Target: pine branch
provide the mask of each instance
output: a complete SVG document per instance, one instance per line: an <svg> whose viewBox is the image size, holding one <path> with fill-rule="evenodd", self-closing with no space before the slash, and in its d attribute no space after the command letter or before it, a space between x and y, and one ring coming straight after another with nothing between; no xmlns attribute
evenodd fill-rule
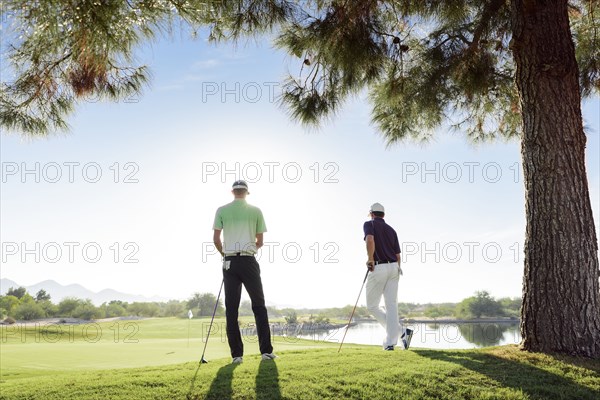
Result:
<svg viewBox="0 0 600 400"><path fill-rule="evenodd" d="M473 38L467 51L468 52L474 52L478 50L481 40L482 36L484 35L485 31L490 29L489 23L492 19L505 4L505 0L492 0L485 3L485 5L475 29L473 33Z"/></svg>

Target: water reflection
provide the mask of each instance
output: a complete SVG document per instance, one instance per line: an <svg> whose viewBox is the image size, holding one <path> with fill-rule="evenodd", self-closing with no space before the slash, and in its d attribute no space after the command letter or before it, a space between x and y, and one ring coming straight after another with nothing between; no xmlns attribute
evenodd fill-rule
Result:
<svg viewBox="0 0 600 400"><path fill-rule="evenodd" d="M509 337L518 333L518 324L502 323L457 323L451 324L448 323L444 324L426 324L427 330L434 332L442 332L444 341L453 342L463 339L477 347L483 347L502 345L508 338L505 339L505 334L509 332ZM517 342L520 341L520 337Z"/></svg>
<svg viewBox="0 0 600 400"><path fill-rule="evenodd" d="M418 347L440 349L465 349L510 344L519 344L521 339L518 322L508 323L444 323L440 324L422 323L411 323L404 326L413 329L414 333L410 347ZM385 335L385 331L378 323L366 322L350 327L344 342L348 343L380 345ZM316 331L298 335L299 338L321 341L340 342L345 329L334 329L332 330Z"/></svg>
<svg viewBox="0 0 600 400"><path fill-rule="evenodd" d="M513 328L514 332L518 331L518 325L514 324L513 325L492 323L485 324L477 323L473 323L471 324L466 324L458 325L461 334L465 339L479 347L493 346L500 345L504 338L505 334Z"/></svg>

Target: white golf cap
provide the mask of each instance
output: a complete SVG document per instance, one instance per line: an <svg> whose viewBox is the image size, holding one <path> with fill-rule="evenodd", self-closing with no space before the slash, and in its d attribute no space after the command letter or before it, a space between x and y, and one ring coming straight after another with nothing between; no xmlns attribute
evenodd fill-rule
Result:
<svg viewBox="0 0 600 400"><path fill-rule="evenodd" d="M384 213L385 211L384 207L382 204L378 203L375 203L371 206L370 211L373 212L380 212Z"/></svg>
<svg viewBox="0 0 600 400"><path fill-rule="evenodd" d="M250 194L248 190L248 184L243 180L238 180L234 182L232 186L232 189L244 189L248 191L248 194Z"/></svg>

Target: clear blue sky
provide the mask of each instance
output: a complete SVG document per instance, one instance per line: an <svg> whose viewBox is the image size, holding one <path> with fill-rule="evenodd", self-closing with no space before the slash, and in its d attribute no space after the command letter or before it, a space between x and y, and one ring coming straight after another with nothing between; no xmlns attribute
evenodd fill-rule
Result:
<svg viewBox="0 0 600 400"><path fill-rule="evenodd" d="M362 229L370 204L380 201L387 209L386 221L396 228L404 248L404 276L400 282L399 302L455 302L480 290L489 290L494 297L520 296L523 271L524 191L518 142L470 145L462 134L441 129L434 142L426 146L408 143L386 149L384 140L370 123L370 105L361 96L348 102L341 113L317 132L308 132L290 120L274 98L287 71L298 72L298 62L272 49L268 42L216 47L179 37L157 42L140 53L139 60L151 66L152 84L141 97L118 103L86 102L70 120L71 132L29 142L16 135L1 135L1 152L3 171L1 219L3 254L1 276L27 286L49 278L64 284L79 283L95 291L110 288L129 293L183 299L195 292L217 292L220 282L220 257L212 251L212 221L217 207L231 201L230 186L239 174L250 182L249 202L262 208L268 227L260 260L267 301L272 304L316 307L341 306L354 302L364 275L365 254ZM588 133L587 168L597 227L599 215L600 104L596 98L583 104ZM39 164L39 178L22 170L35 168Z"/></svg>

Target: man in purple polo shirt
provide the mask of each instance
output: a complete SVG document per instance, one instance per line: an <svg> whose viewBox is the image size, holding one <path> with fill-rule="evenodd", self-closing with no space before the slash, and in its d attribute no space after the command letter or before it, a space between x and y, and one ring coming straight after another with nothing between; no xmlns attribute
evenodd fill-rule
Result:
<svg viewBox="0 0 600 400"><path fill-rule="evenodd" d="M399 276L402 275L400 253L401 251L396 231L384 221L385 209L380 203L374 203L371 207L370 212L371 220L364 223L363 227L368 257L367 266L370 271L366 287L367 307L369 311L386 330L386 337L383 343L384 350L392 351L398 340L400 329L398 315L398 307L397 300ZM380 302L383 295L385 306L385 313L380 307ZM403 340L404 348L408 347L405 340Z"/></svg>

